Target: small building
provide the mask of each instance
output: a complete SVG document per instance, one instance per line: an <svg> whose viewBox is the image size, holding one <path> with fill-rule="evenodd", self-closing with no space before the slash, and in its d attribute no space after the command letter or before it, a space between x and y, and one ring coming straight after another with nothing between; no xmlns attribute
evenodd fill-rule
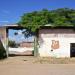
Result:
<svg viewBox="0 0 75 75"><path fill-rule="evenodd" d="M38 28L38 35L37 33L38 37L37 36L38 40L37 45L36 43L33 45L37 47L37 51L35 47L34 48L34 54L35 56L38 55L42 57L75 57L75 30L73 26L67 26L63 27L65 26L53 27L51 25L47 25L43 27L42 26L39 30ZM5 48L7 55L8 57L8 29L14 28L15 30L16 28L19 29L23 28L18 26L19 25L5 25L7 26L0 27L0 40L2 41L3 45ZM32 44L22 43L19 45L22 47L26 45L28 47L32 46L30 45Z"/></svg>
<svg viewBox="0 0 75 75"><path fill-rule="evenodd" d="M45 57L50 57L48 56L53 57L75 57L75 31L74 27L69 26L67 27L62 27L64 26L60 27L55 27L53 28L49 26L45 26L45 27L40 28L38 35L39 34L38 42L39 44L38 49L39 55Z"/></svg>

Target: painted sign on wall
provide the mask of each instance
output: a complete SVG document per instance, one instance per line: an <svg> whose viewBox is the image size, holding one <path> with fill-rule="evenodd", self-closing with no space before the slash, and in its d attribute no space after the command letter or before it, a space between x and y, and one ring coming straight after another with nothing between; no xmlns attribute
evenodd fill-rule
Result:
<svg viewBox="0 0 75 75"><path fill-rule="evenodd" d="M54 49L59 49L59 45L60 47L59 42L60 41L53 40L52 41L51 48Z"/></svg>

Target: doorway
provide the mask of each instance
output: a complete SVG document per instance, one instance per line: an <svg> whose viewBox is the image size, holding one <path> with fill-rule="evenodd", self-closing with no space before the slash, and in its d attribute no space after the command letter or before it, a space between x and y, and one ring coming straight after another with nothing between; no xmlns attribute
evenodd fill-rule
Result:
<svg viewBox="0 0 75 75"><path fill-rule="evenodd" d="M70 46L70 57L75 57L75 43L71 43Z"/></svg>

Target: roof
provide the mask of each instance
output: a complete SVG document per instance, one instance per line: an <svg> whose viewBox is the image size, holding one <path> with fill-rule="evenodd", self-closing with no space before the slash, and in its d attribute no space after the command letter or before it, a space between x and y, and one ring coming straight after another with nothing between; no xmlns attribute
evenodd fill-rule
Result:
<svg viewBox="0 0 75 75"><path fill-rule="evenodd" d="M10 24L6 25L3 26L7 27L17 27L19 25L15 24Z"/></svg>
<svg viewBox="0 0 75 75"><path fill-rule="evenodd" d="M74 28L74 26L72 25L62 26L64 25L59 26L55 26L51 24L47 24L43 26L41 24L41 28L46 28L44 27L49 28L47 27L51 28L49 27L56 28L64 28L62 27L66 28L70 28L70 27ZM1 27L5 27L10 29L12 28L15 29L13 28L20 29L24 27L17 25L19 24L8 24L0 26Z"/></svg>
<svg viewBox="0 0 75 75"><path fill-rule="evenodd" d="M4 24L6 25L1 25L0 27L15 27L19 25L16 24Z"/></svg>
<svg viewBox="0 0 75 75"><path fill-rule="evenodd" d="M1 27L6 27L8 29L23 29L23 27L18 25L19 24L8 24L0 26Z"/></svg>

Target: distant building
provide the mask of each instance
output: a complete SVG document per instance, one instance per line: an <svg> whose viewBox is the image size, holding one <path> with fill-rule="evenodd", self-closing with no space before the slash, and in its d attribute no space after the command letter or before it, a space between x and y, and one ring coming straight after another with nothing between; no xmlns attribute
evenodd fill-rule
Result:
<svg viewBox="0 0 75 75"><path fill-rule="evenodd" d="M20 45L20 47L25 47L30 48L34 46L34 42L22 42L18 45Z"/></svg>

